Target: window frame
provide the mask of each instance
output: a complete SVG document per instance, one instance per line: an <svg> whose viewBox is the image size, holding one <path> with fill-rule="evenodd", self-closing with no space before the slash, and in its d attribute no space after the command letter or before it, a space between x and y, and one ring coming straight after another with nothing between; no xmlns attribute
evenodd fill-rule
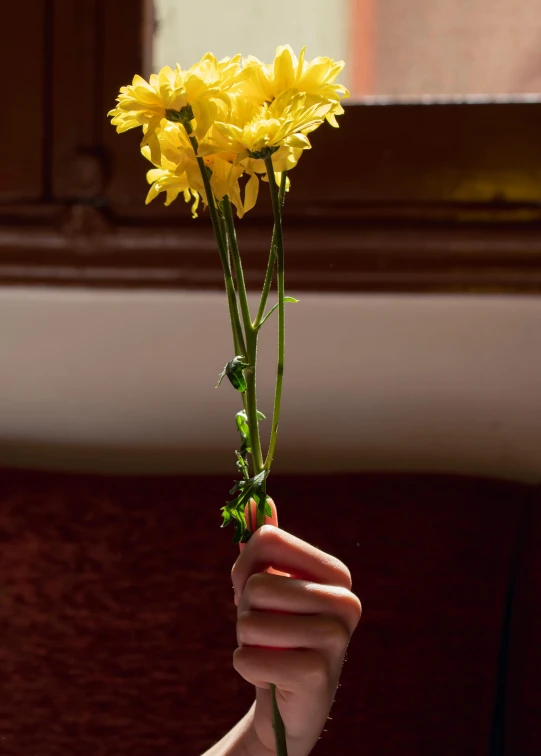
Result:
<svg viewBox="0 0 541 756"><path fill-rule="evenodd" d="M338 132L326 125L313 135L313 151L305 155L292 175L292 191L284 208L288 289L300 291L332 291L475 292L538 293L541 286L541 100L530 98L395 102L374 98L348 105ZM36 18L43 17L43 78L41 82L41 162L34 160L33 195L11 191L0 194L0 284L140 288L221 289L222 275L207 215L193 221L182 200L165 209L157 199L151 206L144 206L146 161L138 155L139 134L117 135L106 117L120 86L145 67L151 31L148 0L108 3L104 0L34 0ZM260 288L265 267L271 220L267 197L238 224L248 287ZM16 32L2 54L8 60L21 43ZM15 127L5 149L16 151L18 135ZM28 7L11 10L22 23L28 12ZM16 126L18 112L12 111L8 118ZM21 75L32 77L30 65ZM79 91L89 95L72 100Z"/></svg>

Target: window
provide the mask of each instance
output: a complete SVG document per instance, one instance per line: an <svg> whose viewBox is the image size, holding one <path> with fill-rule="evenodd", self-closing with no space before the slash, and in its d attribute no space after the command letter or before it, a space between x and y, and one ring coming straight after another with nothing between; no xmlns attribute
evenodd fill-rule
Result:
<svg viewBox="0 0 541 756"><path fill-rule="evenodd" d="M294 186L285 214L289 288L294 289L368 291L537 291L541 290L541 103L535 92L541 79L541 63L534 43L540 21L530 0L304 0L287 15L293 45L307 39L310 54L346 52L353 98L338 134L324 127L314 135L314 153L305 157L292 176ZM10 131L6 138L0 186L0 282L107 286L222 287L222 280L208 218L192 221L182 202L165 209L157 202L145 208L145 161L137 155L138 134L116 135L105 115L122 84L164 56L178 38L188 57L211 44L174 25L170 15L178 3L144 0L79 0L32 0L23 6L12 2L4 12L6 25L13 32L2 51L6 71L18 60L17 76L7 77ZM269 235L260 226L271 223L268 205L262 203L239 224L249 283L259 286L266 259L261 246ZM262 57L270 34L245 31L246 12L278 7L276 3L220 1L219 6L240 10L235 28ZM202 17L208 36L221 26L210 12L211 0L183 5ZM82 86L86 97L73 99Z"/></svg>

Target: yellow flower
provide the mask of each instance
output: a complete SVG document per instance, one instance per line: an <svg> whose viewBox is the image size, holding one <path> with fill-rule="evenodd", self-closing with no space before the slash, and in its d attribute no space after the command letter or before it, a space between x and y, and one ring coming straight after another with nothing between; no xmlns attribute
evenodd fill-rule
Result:
<svg viewBox="0 0 541 756"><path fill-rule="evenodd" d="M198 154L206 159L219 154L243 169L251 177L246 188L243 213L254 207L258 195L259 185L257 174L267 173L265 158L271 157L277 181L280 182L282 171L289 171L295 167L304 150L311 147L307 134L320 126L333 104L306 96L293 90L286 90L269 105L257 106L239 97L235 98L228 122L217 122L209 130L205 138L199 145ZM239 203L235 203L240 216ZM263 180L269 180L264 174Z"/></svg>
<svg viewBox="0 0 541 756"><path fill-rule="evenodd" d="M338 126L335 116L344 113L340 100L349 96L348 90L342 85L334 82L344 66L344 61L335 61L328 57L318 57L309 62L305 60L305 48L301 49L299 60L289 45L277 47L275 59L272 64L266 65L253 56L246 58L243 65L247 72L246 77L241 81L236 82L233 91L240 96L244 97L257 104L268 103L279 97L287 90L296 90L318 99L330 102L331 106L326 116L331 125Z"/></svg>
<svg viewBox="0 0 541 756"><path fill-rule="evenodd" d="M195 216L199 202L208 203L198 158L202 158L209 173L212 192L219 204L227 194L240 217L255 205L259 188L259 173L267 181L266 158L271 158L278 182L283 172L294 168L305 150L311 147L308 135L326 120L337 126L335 116L343 111L339 100L348 94L346 89L334 81L344 65L329 58L318 58L306 63L304 47L298 60L289 46L279 47L273 63L267 66L253 56L242 60L240 55L218 61L210 52L189 69L164 67L147 81L136 75L130 85L121 88L116 107L109 114L119 133L141 125L143 131L142 154L156 166L146 174L151 186L147 196L147 204L162 192L166 192L166 206L182 193L186 201L194 201L192 211ZM245 173L249 177L243 195L240 180Z"/></svg>
<svg viewBox="0 0 541 756"><path fill-rule="evenodd" d="M160 192L166 192L166 197L165 206L170 205L178 196L181 191L186 202L190 202L193 197L192 212L192 217L197 218L197 210L200 200L200 196L197 191L191 189L189 182L185 173L178 174L174 172L159 168L155 168L147 171L147 180L151 186L146 198L146 204L148 204L157 197Z"/></svg>
<svg viewBox="0 0 541 756"><path fill-rule="evenodd" d="M221 152L235 153L237 163L247 159L262 160L266 157L273 156L273 161L285 158L285 153L274 156L282 148L288 148L288 168L294 167L291 157L295 156L300 157L300 152L311 147L307 134L319 127L331 107L331 103L318 101L312 103L305 94L299 93L294 90L289 90L284 92L269 105L265 104L259 107L241 101L237 110L233 112L229 122L219 121L212 126L199 147L199 154L207 156Z"/></svg>
<svg viewBox="0 0 541 756"><path fill-rule="evenodd" d="M195 154L186 134L174 124L167 124L154 137L160 146L154 153L150 143L141 148L141 153L158 167L147 172L147 179L151 186L146 199L147 204L162 192L166 192L166 206L172 203L182 191L186 202L190 201L193 196L196 200L191 211L195 217L200 198L207 204L205 188ZM257 187L252 179L247 183L244 201L241 196L239 181L245 170L243 166L235 163L236 154L223 153L204 157L205 165L210 171L210 180L213 196L220 201L228 195L240 218L254 206L257 195Z"/></svg>
<svg viewBox="0 0 541 756"><path fill-rule="evenodd" d="M255 204L257 197L258 181L256 176L252 176L246 186L243 200L241 194L239 179L243 173L244 169L220 158L215 157L208 160L212 173L210 181L213 195L220 202L227 194L232 204L236 207L238 217L242 218ZM186 203L194 200L192 207L192 216L197 218L197 210L201 198L205 197L204 187L199 191L193 188L192 183L186 171L179 168L174 170L158 168L147 171L147 180L151 185L146 200L147 205L162 192L166 193L165 206L170 205L182 191Z"/></svg>
<svg viewBox="0 0 541 756"><path fill-rule="evenodd" d="M117 105L109 114L119 133L138 126L144 126L145 134L142 143L143 147L157 130L163 126L164 119L190 125L198 138L202 138L212 123L226 115L230 102L227 92L250 74L250 69L242 70L240 55L218 61L212 53L207 53L199 62L186 71L178 63L174 70L167 66L150 76L149 82L136 74L131 84L121 88L117 101Z"/></svg>

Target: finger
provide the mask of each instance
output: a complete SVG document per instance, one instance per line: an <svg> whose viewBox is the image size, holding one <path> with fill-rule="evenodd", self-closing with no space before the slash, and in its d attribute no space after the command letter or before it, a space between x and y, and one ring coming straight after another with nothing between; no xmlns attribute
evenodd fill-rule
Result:
<svg viewBox="0 0 541 756"><path fill-rule="evenodd" d="M255 500L251 499L245 508L245 518L250 530L253 532L256 530L256 516L257 506ZM273 525L273 526L278 527L278 518L276 506L273 500L269 497L266 498L271 508L272 514L273 515L265 517L265 524ZM267 571L272 574L289 576L288 574L274 569L272 567ZM241 553L247 545L243 543L239 543L239 548ZM238 607L238 599L235 593L235 603Z"/></svg>
<svg viewBox="0 0 541 756"><path fill-rule="evenodd" d="M257 506L254 499L250 499L250 503L245 506L245 517L249 530L253 532L256 528L256 514ZM270 497L266 497L269 504L273 515L265 517L265 524L269 524L278 527L278 518L276 505ZM246 544L239 544L242 551ZM248 511L250 507L250 516Z"/></svg>
<svg viewBox="0 0 541 756"><path fill-rule="evenodd" d="M245 517L248 528L253 533L256 529L256 518L257 506L254 499L250 499L250 503L245 506ZM276 506L273 500L269 497L266 498L271 508L272 514L271 516L265 516L265 524L272 525L278 528L278 519ZM247 545L244 543L238 543L241 553Z"/></svg>
<svg viewBox="0 0 541 756"><path fill-rule="evenodd" d="M239 647L245 646L278 649L310 649L322 652L328 660L330 669L340 669L350 638L349 630L341 620L327 616L288 615L250 610L240 613L237 622L237 640Z"/></svg>
<svg viewBox="0 0 541 756"><path fill-rule="evenodd" d="M294 577L323 584L340 586L351 589L351 576L347 567L335 557L325 553L296 537L278 528L266 525L255 532L233 566L232 577L236 595L240 598L248 579L252 574L265 571L270 567L289 574Z"/></svg>
<svg viewBox="0 0 541 756"><path fill-rule="evenodd" d="M233 656L233 666L247 681L260 688L268 688L271 682L283 691L292 692L305 692L308 697L318 698L317 694L330 688L330 677L327 662L318 652L310 650L281 650L258 648L246 646L236 649Z"/></svg>
<svg viewBox="0 0 541 756"><path fill-rule="evenodd" d="M361 603L355 594L343 587L323 585L301 580L270 575L264 573L252 575L248 581L238 605L238 616L247 611L254 610L264 612L279 612L283 614L310 615L319 615L336 619L345 625L351 636L359 622L362 611Z"/></svg>

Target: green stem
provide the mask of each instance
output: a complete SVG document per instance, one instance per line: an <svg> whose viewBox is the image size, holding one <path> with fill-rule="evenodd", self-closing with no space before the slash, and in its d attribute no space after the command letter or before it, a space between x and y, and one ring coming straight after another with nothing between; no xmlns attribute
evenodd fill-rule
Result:
<svg viewBox="0 0 541 756"><path fill-rule="evenodd" d="M221 229L222 237L226 242L226 249L228 260L231 256L231 252L229 239L226 228L225 221L218 212L218 217ZM244 411L248 414L248 408L246 392L241 394L243 405ZM237 341L235 338L235 332L233 331L234 340L235 344L235 349L237 349ZM248 349L244 348L244 357L247 350Z"/></svg>
<svg viewBox="0 0 541 756"><path fill-rule="evenodd" d="M245 370L247 386L246 394L247 400L247 407L246 409L252 447L252 452L253 474L256 475L260 473L264 467L257 414L256 375L257 343L257 334L253 333L248 339L248 359L253 368ZM256 520L256 529L264 523L264 517L257 509Z"/></svg>
<svg viewBox="0 0 541 756"><path fill-rule="evenodd" d="M246 336L253 330L251 321L243 272L238 244L236 234L231 204L229 198L226 194L222 201L222 205L224 213L225 226L233 263L237 288L244 325L244 329Z"/></svg>
<svg viewBox="0 0 541 756"><path fill-rule="evenodd" d="M253 368L247 375L247 395L245 404L251 435L255 475L264 468L270 468L275 445L279 414L283 369L284 343L284 261L280 203L271 158L265 160L270 182L275 224L276 250L278 261L279 321L279 360L271 440L271 444L265 465L263 464L258 427L255 378L255 371L257 351L257 331L252 327L249 317L246 295L233 221L231 214L232 231L227 234L234 262L241 305L246 301L246 311L242 311L246 330L246 347L244 342L238 309L236 295L231 273L229 253L224 241L225 236L223 232L229 229L228 214L226 209L226 229L222 226L216 208L208 174L203 159L198 156L198 142L192 131L190 123L186 121L185 126L198 162L207 198L207 202L223 268L236 353L245 355ZM276 700L276 686L271 682L270 689L277 756L288 756L285 729ZM265 518L256 507L256 529L265 523ZM272 280L273 264L271 268L267 294ZM255 423L255 434L252 429L251 418ZM237 262L240 269L237 274ZM285 177L283 183L285 191Z"/></svg>
<svg viewBox="0 0 541 756"><path fill-rule="evenodd" d="M263 288L259 308L253 326L256 330L261 326L270 289L272 282L276 258L276 236L277 230L275 225L273 231L269 259ZM282 174L279 195L280 208L283 209L287 179L287 172L283 170Z"/></svg>
<svg viewBox="0 0 541 756"><path fill-rule="evenodd" d="M246 354L247 360L251 367L245 370L247 384L246 397L246 410L252 446L253 475L258 475L263 469L263 459L257 414L256 375L257 349L257 333L252 326L240 254L235 229L231 204L229 199L226 195L222 202L227 238L232 257L236 281L244 324L247 350ZM259 509L256 516L257 527L264 523L264 515L259 514ZM263 516L263 522L259 521Z"/></svg>
<svg viewBox="0 0 541 756"><path fill-rule="evenodd" d="M265 469L270 469L273 460L276 444L281 404L284 364L285 338L285 313L284 260L284 251L282 229L282 216L279 196L271 157L267 157L265 161L268 176L273 209L276 240L277 268L278 276L278 361L271 435L268 453L265 462Z"/></svg>
<svg viewBox="0 0 541 756"><path fill-rule="evenodd" d="M213 228L223 269L233 335L236 356L246 356L246 347L242 331L235 290L233 282L229 256L225 244L224 238L211 187L207 168L203 159L198 154L198 142L196 137L192 135L191 124L187 121L184 125L196 157L200 170L203 182Z"/></svg>
<svg viewBox="0 0 541 756"><path fill-rule="evenodd" d="M276 685L270 682L270 690L273 715L273 727L275 735L275 740L277 756L288 756L286 737L285 729L278 706L276 698Z"/></svg>
<svg viewBox="0 0 541 756"><path fill-rule="evenodd" d="M257 414L255 376L256 378L257 331L245 317L249 315L246 301L246 312L243 310L248 351L248 359L254 370L247 370L247 413L252 443L254 474L260 472L264 467L270 470L276 442L283 377L285 296L284 283L284 254L281 219L281 205L285 188L285 175L284 173L279 197L271 158L265 160L270 183L274 217L274 227L273 240L265 284L264 294L260 311L264 310L272 279L274 264L273 258L275 253L278 261L278 294L279 346L278 369L272 427L271 443L265 466L262 459ZM229 199L224 205L226 222L242 308L246 297L245 286ZM276 699L276 684L269 683L272 706L272 716L277 756L288 756L285 728ZM256 506L256 530L265 523L265 517ZM259 311L255 323L261 318ZM261 492L266 493L265 484Z"/></svg>
<svg viewBox="0 0 541 756"><path fill-rule="evenodd" d="M279 332L278 355L278 364L270 445L265 463L265 468L270 469L274 454L276 443L281 401L284 361L285 331L285 315L284 256L284 251L282 229L282 206L276 183L272 160L271 156L265 160L269 181L274 217L274 238L277 259L278 277L278 328ZM285 729L276 698L276 684L269 683L273 714L273 726L277 756L284 756L288 754ZM285 187L285 179L283 175L281 189Z"/></svg>

